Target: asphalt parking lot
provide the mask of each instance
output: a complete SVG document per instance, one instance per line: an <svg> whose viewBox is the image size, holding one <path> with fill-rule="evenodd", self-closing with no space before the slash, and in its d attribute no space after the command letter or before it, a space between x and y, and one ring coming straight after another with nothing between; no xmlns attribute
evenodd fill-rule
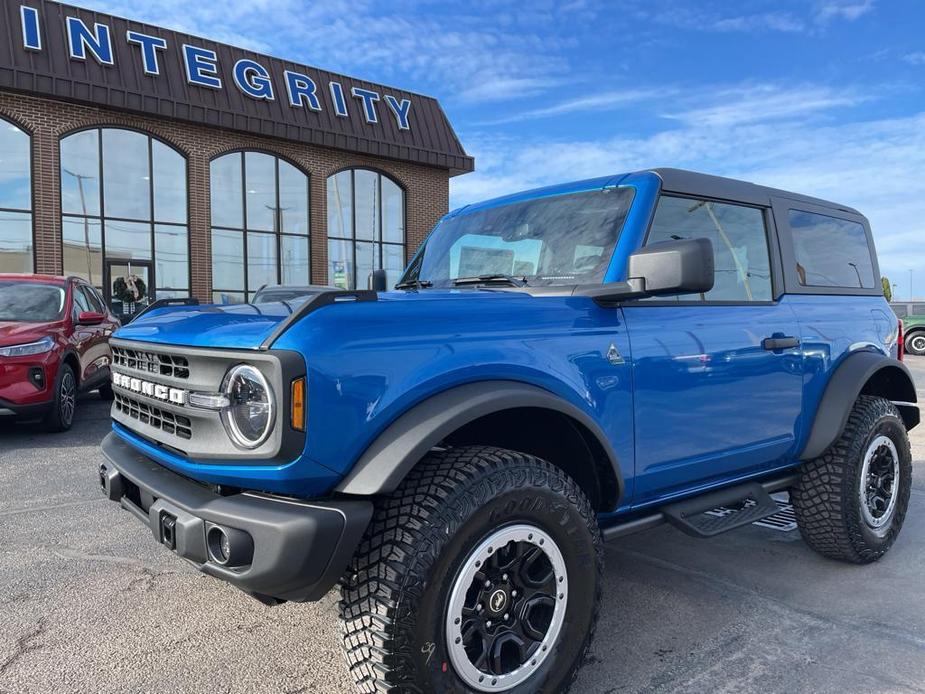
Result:
<svg viewBox="0 0 925 694"><path fill-rule="evenodd" d="M93 393L82 398L72 431L50 436L27 424L0 423L0 692L352 692L341 659L334 593L315 604L267 607L185 565L159 546L134 518L102 499L96 485L99 443L109 428L108 407ZM915 475L910 509L902 535L888 556L874 566L854 567L821 559L803 544L798 533L751 527L708 541L693 540L665 526L608 545L604 606L592 655L573 691L581 692L925 692L925 436L925 425L913 432ZM925 402L925 357L909 360Z"/></svg>

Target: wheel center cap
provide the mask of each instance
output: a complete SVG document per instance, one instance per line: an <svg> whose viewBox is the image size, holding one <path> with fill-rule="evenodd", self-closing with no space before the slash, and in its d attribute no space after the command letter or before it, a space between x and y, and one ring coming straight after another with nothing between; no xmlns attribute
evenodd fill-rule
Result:
<svg viewBox="0 0 925 694"><path fill-rule="evenodd" d="M492 593L489 599L489 606L492 611L496 613L502 612L506 606L508 600L506 592L502 589L498 589Z"/></svg>

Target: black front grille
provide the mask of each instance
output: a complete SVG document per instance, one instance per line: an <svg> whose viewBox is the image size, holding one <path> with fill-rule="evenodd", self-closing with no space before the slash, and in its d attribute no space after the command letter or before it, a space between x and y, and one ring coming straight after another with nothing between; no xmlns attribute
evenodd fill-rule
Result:
<svg viewBox="0 0 925 694"><path fill-rule="evenodd" d="M143 372L184 379L190 378L189 366L187 358L182 356L138 350L112 345L113 363L118 366Z"/></svg>
<svg viewBox="0 0 925 694"><path fill-rule="evenodd" d="M116 410L128 416L154 428L187 440L192 438L192 424L189 418L128 397L119 393L115 393L115 406Z"/></svg>

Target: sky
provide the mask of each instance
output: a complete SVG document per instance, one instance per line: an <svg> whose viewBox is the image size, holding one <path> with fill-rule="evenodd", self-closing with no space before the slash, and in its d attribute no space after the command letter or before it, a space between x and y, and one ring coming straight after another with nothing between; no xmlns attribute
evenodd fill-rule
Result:
<svg viewBox="0 0 925 694"><path fill-rule="evenodd" d="M458 3L445 0L224 0L213 4L180 0L78 0L73 3L183 31L284 58L438 97L477 170L450 180L451 207L538 186L656 166L674 166L734 177L829 199L860 209L872 222L882 273L891 278L898 299L914 297L925 297L925 4L922 0L654 0L532 0L472 0Z"/></svg>

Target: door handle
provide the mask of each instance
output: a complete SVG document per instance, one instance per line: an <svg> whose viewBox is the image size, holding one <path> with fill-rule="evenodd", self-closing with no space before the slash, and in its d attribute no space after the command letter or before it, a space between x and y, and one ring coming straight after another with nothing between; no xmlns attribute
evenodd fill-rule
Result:
<svg viewBox="0 0 925 694"><path fill-rule="evenodd" d="M768 337L763 339L762 344L763 349L768 350L780 350L792 348L799 346L800 342L799 338L791 336L784 336L780 337Z"/></svg>

